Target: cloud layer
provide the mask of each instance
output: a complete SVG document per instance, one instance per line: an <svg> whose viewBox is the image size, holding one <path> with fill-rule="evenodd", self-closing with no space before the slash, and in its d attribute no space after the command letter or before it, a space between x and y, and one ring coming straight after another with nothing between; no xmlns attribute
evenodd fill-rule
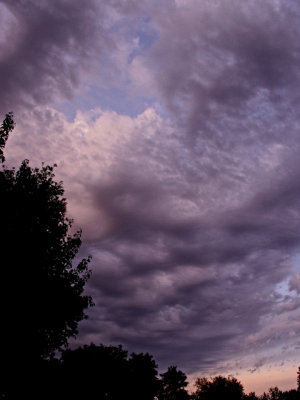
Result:
<svg viewBox="0 0 300 400"><path fill-rule="evenodd" d="M43 161L60 164L56 174L65 182L70 212L84 232L83 253L93 254L93 273L88 289L93 295L96 305L87 321L81 324L80 342L123 343L134 351L151 351L162 367L175 363L188 372L211 371L227 363L228 368L248 368L253 371L295 350L300 331L299 314L299 258L300 232L299 117L297 112L300 56L298 16L300 7L292 1L189 1L167 1L162 5L156 2L114 1L104 7L93 1L87 3L63 1L26 3L6 0L0 3L6 15L1 41L6 47L0 62L2 91L7 94L1 101L2 110L16 109L17 128L7 147L7 161L11 163L26 157L36 163ZM135 116L118 113L95 104L86 112L78 110L73 120L59 109L64 100L75 110L78 102L85 108L92 85L101 99L101 87L114 92L116 85L129 93L133 105L144 98L144 111Z"/></svg>

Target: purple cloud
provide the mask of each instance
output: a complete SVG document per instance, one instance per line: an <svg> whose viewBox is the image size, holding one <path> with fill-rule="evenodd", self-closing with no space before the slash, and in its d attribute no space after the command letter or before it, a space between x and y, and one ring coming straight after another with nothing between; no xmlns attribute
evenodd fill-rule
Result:
<svg viewBox="0 0 300 400"><path fill-rule="evenodd" d="M0 68L1 84L3 94L0 107L3 112L12 109L16 110L18 106L31 107L37 104L49 104L58 98L71 99L77 89L84 90L82 86L83 77L95 73L95 68L98 68L95 58L101 59L103 54L113 49L115 45L113 38L104 32L109 24L108 7L100 4L93 0L83 3L79 1L66 1L56 0L51 2L43 1L32 1L28 2L4 0L1 4L3 19L2 51ZM107 65L104 67L105 62L103 56L103 67L107 70Z"/></svg>
<svg viewBox="0 0 300 400"><path fill-rule="evenodd" d="M91 0L84 4L58 0L50 3L33 1L29 3L4 1L1 6L8 18L1 39L7 49L0 63L3 110L16 109L18 126L7 147L7 163L27 157L35 164L41 161L59 163L58 177L64 181L71 214L84 233L83 253L93 254L93 274L88 287L96 303L89 320L82 323L78 342L122 343L133 351L150 351L163 368L174 363L189 372L210 371L221 363L258 353L246 368L254 370L271 358L267 355L284 344L294 348L296 336L300 334L298 293L299 287L296 261L300 246L299 225L300 208L299 163L298 67L300 56L298 19L299 6L291 1L267 1L259 5L251 1L219 1L113 2L104 7ZM61 99L67 99L76 108L75 93L88 97L87 85L95 85L101 98L101 85L111 88L119 84L138 99L141 95L155 98L151 107L145 102L145 111L134 117L95 107L85 113L79 110L71 122L59 109ZM150 41L149 32L155 33Z"/></svg>

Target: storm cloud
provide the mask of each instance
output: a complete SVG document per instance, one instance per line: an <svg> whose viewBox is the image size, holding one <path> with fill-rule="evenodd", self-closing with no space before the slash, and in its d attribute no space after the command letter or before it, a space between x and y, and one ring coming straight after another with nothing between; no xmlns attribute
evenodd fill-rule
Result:
<svg viewBox="0 0 300 400"><path fill-rule="evenodd" d="M0 5L5 22L1 38L4 48L0 63L3 111L16 110L17 127L7 146L7 163L27 158L35 165L41 162L58 163L57 176L64 181L71 215L83 230L82 254L93 254L92 275L87 290L96 302L88 320L82 323L77 343L122 343L133 351L150 351L163 368L174 363L189 373L216 371L220 365L253 370L282 356L284 343L293 353L300 333L299 311L300 185L298 89L300 52L299 5L292 1L167 1L162 4L157 2L113 1L106 5L92 0L84 3L58 0L54 2L1 1ZM142 101L144 111L122 114L103 103L95 104L102 93L115 95L116 86L128 93L132 108ZM115 103L122 103L122 95Z"/></svg>

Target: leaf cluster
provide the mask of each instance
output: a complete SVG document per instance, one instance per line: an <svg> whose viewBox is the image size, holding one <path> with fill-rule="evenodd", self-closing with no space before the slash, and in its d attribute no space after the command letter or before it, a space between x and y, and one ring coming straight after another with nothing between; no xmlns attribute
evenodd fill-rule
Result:
<svg viewBox="0 0 300 400"><path fill-rule="evenodd" d="M0 162L4 163L5 159L3 151L7 140L10 133L14 128L15 124L13 118L13 113L9 112L5 117L2 124L0 128Z"/></svg>

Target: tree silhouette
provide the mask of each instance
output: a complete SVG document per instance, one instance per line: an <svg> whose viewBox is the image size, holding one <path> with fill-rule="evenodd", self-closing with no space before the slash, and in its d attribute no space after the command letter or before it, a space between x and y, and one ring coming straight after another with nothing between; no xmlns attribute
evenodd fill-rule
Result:
<svg viewBox="0 0 300 400"><path fill-rule="evenodd" d="M76 335L78 322L86 317L84 310L93 304L89 296L83 295L84 287L90 275L88 267L89 258L83 259L73 266L73 261L77 254L81 243L81 231L70 233L72 221L66 217L67 200L63 197L64 191L62 182L56 182L54 178L53 167L43 165L41 169L29 167L29 160L24 160L18 170L6 168L3 150L9 134L14 126L12 112L6 116L0 129L0 184L1 236L0 244L1 266L1 288L0 292L2 329L0 334L1 346L1 365L7 373L2 381L9 387L10 375L22 375L29 365L36 365L43 360L53 357L55 351L67 345L68 338Z"/></svg>
<svg viewBox="0 0 300 400"><path fill-rule="evenodd" d="M10 133L13 129L14 128L13 113L9 112L5 117L2 124L0 128L0 161L2 164L5 160L3 150L5 146L7 140Z"/></svg>
<svg viewBox="0 0 300 400"><path fill-rule="evenodd" d="M293 389L292 390L286 391L282 393L282 400L299 400L299 392L297 390Z"/></svg>
<svg viewBox="0 0 300 400"><path fill-rule="evenodd" d="M285 391L283 392L276 387L271 387L267 393L264 392L259 398L259 400L299 400L299 393L298 391L293 389L294 390Z"/></svg>
<svg viewBox="0 0 300 400"><path fill-rule="evenodd" d="M139 353L141 354L132 353L130 359L128 360L129 368L129 376L130 394L128 399L133 400L152 400L157 393L158 389L157 366L152 356L148 353Z"/></svg>
<svg viewBox="0 0 300 400"><path fill-rule="evenodd" d="M128 400L153 400L158 388L157 381L158 383L156 365L151 355L147 354L137 354L133 353L128 359L128 352L121 346L107 346L101 345L97 346L92 343L74 350L68 349L62 352L60 368L57 369L59 377L55 379L60 386L59 391L61 398L66 399L79 400L84 399L117 400L121 399Z"/></svg>
<svg viewBox="0 0 300 400"><path fill-rule="evenodd" d="M117 400L123 398L127 399L128 387L128 370L127 351L120 346L107 346L101 345L97 346L92 343L74 350L67 350L62 353L61 373L63 378L64 383L61 387L62 398L83 399L91 399L96 398L100 400Z"/></svg>
<svg viewBox="0 0 300 400"><path fill-rule="evenodd" d="M251 392L248 394L244 394L243 398L241 399L246 400L258 400L260 399L256 396L255 392Z"/></svg>
<svg viewBox="0 0 300 400"><path fill-rule="evenodd" d="M159 400L185 400L189 398L188 392L184 389L188 384L186 375L182 371L178 370L176 366L170 366L166 372L160 375L161 377L159 396Z"/></svg>
<svg viewBox="0 0 300 400"><path fill-rule="evenodd" d="M281 400L282 398L282 391L279 390L277 386L276 387L270 388L269 391L268 396L269 394L269 399L272 400Z"/></svg>
<svg viewBox="0 0 300 400"><path fill-rule="evenodd" d="M234 377L229 377L217 376L209 380L206 378L198 378L195 383L196 389L192 396L192 400L214 400L218 399L227 400L242 400L244 392L242 384Z"/></svg>

